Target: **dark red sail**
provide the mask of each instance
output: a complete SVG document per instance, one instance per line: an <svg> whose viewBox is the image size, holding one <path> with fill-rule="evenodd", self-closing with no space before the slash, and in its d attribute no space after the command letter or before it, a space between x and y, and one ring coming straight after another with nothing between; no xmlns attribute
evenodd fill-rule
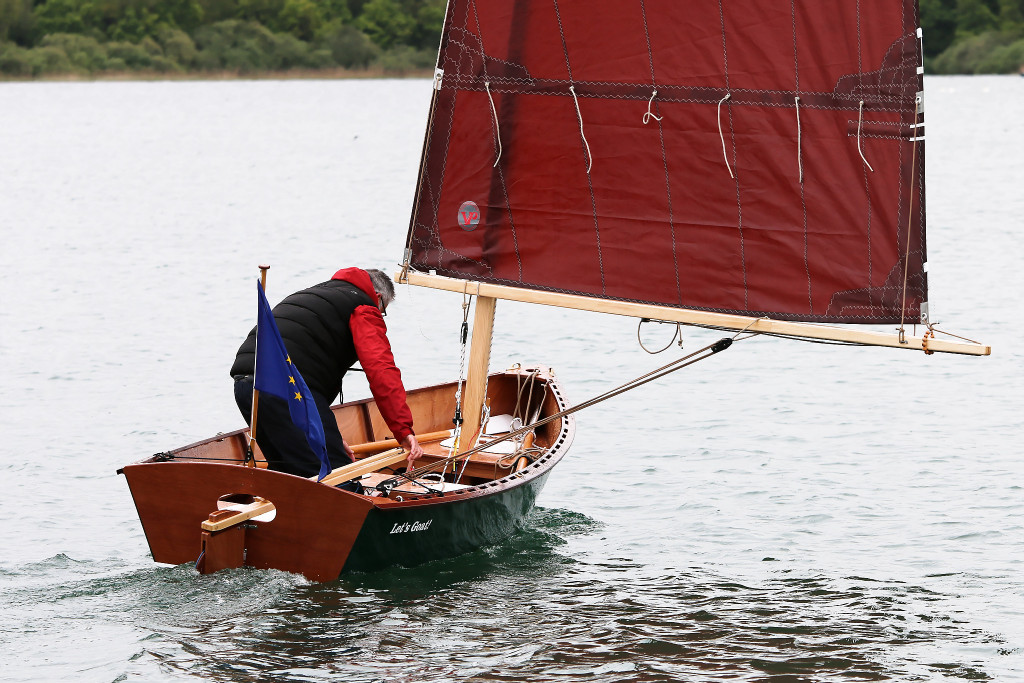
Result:
<svg viewBox="0 0 1024 683"><path fill-rule="evenodd" d="M439 69L410 234L411 267L448 276L600 297L795 320L868 323L918 321L926 298L923 135L917 3L909 0L863 0L841 3L737 1L708 3L650 0L623 2L450 0L442 41Z"/></svg>

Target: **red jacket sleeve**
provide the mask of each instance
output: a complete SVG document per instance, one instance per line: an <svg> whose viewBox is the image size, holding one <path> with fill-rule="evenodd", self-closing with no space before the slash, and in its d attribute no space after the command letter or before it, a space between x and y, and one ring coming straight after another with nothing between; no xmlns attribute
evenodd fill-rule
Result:
<svg viewBox="0 0 1024 683"><path fill-rule="evenodd" d="M386 325L378 309L367 304L355 308L350 318L350 328L357 356L366 375L374 399L394 437L400 442L413 432L413 422L400 372L395 364L389 341L386 334Z"/></svg>

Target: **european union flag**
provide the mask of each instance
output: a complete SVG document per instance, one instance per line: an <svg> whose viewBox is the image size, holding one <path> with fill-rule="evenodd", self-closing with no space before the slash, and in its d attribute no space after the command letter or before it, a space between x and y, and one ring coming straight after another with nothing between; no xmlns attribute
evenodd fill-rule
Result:
<svg viewBox="0 0 1024 683"><path fill-rule="evenodd" d="M287 402L292 422L303 431L312 450L319 457L321 464L318 480L323 479L332 469L327 453L323 427L315 401L299 372L292 362L283 341L259 280L257 280L258 294L257 344L254 380L254 387L259 391L278 397Z"/></svg>

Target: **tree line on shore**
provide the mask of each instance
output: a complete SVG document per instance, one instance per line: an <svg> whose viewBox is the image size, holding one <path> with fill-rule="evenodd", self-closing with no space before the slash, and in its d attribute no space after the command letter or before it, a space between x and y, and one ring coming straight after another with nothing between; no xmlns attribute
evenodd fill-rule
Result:
<svg viewBox="0 0 1024 683"><path fill-rule="evenodd" d="M0 77L27 78L71 76L90 77L137 72L152 74L225 74L250 75L296 71L348 70L395 74L432 68L445 9L445 0L0 0ZM920 0L926 67L928 73L1011 73L1024 67L1024 0Z"/></svg>
<svg viewBox="0 0 1024 683"><path fill-rule="evenodd" d="M71 76L93 77L130 72L157 74L219 74L256 75L270 72L374 69L388 73L430 69L434 65L446 0L0 0L0 76L25 78Z"/></svg>

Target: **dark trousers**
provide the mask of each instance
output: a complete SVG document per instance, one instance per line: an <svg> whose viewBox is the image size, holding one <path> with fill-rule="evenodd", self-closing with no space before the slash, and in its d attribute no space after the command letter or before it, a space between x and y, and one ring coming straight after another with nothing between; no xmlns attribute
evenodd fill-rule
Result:
<svg viewBox="0 0 1024 683"><path fill-rule="evenodd" d="M257 424L255 438L271 469L305 477L316 476L320 469L320 460L310 447L303 431L293 424L286 401L262 392L259 396ZM351 462L344 450L342 437L328 400L316 392L312 392L323 426L328 454L333 469ZM235 400L247 423L250 422L253 385L252 375L234 382Z"/></svg>

